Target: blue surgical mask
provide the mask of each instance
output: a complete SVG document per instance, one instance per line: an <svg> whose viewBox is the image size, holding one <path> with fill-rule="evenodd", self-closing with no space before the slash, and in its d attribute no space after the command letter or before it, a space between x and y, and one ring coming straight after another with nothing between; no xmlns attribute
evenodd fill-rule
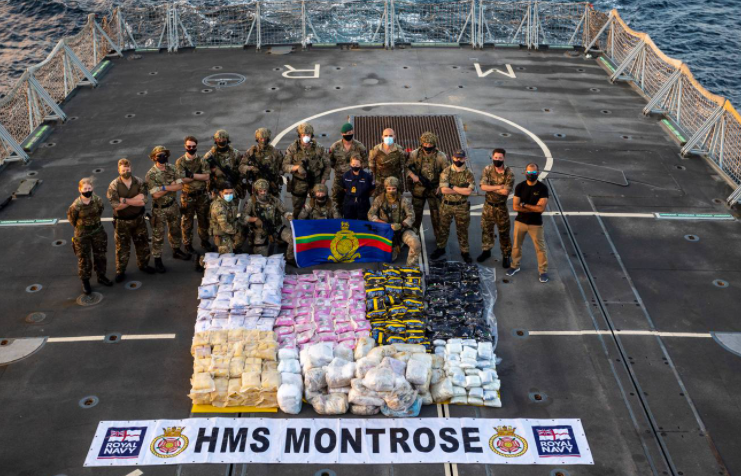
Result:
<svg viewBox="0 0 741 476"><path fill-rule="evenodd" d="M234 196L233 194L225 194L223 197L225 201L230 202L233 200Z"/></svg>
<svg viewBox="0 0 741 476"><path fill-rule="evenodd" d="M392 145L394 142L394 138L392 137L384 137L383 140L386 145Z"/></svg>

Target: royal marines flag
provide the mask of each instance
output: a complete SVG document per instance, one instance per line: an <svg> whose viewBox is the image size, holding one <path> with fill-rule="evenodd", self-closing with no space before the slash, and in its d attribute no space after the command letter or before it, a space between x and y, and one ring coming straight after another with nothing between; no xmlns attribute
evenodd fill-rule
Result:
<svg viewBox="0 0 741 476"><path fill-rule="evenodd" d="M306 267L327 262L340 263L369 262L390 262L392 258L392 249L393 231L389 224L356 220L325 219L321 220L292 220L291 224L293 232L295 257L298 267Z"/></svg>

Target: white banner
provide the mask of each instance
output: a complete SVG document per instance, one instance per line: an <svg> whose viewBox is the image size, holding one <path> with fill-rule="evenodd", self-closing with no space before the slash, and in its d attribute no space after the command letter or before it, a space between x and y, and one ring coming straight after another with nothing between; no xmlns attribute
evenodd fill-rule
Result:
<svg viewBox="0 0 741 476"><path fill-rule="evenodd" d="M205 463L272 463L403 464L422 463L547 464L594 464L580 420L478 419L411 418L407 419L331 419L219 418L195 419L100 422L84 466L115 466Z"/></svg>

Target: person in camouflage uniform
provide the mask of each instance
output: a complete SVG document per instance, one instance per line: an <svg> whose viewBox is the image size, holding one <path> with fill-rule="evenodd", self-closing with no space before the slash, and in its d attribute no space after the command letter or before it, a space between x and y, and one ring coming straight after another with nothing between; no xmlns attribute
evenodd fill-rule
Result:
<svg viewBox="0 0 741 476"><path fill-rule="evenodd" d="M218 249L218 254L233 253L241 247L243 240L243 236L238 218L238 204L235 198L235 191L230 182L223 182L223 188L212 202L210 206L210 233L214 238L214 242Z"/></svg>
<svg viewBox="0 0 741 476"><path fill-rule="evenodd" d="M245 189L243 181L239 175L238 166L241 161L241 153L230 145L230 141L229 134L224 130L217 130L213 137L214 141L214 146L203 156L203 160L207 165L210 171L209 190L213 196L217 195L221 189L223 189L224 182L230 182L233 186L237 197L241 199L245 197Z"/></svg>
<svg viewBox="0 0 741 476"><path fill-rule="evenodd" d="M406 244L409 248L406 266L417 266L421 248L421 242L413 227L415 217L413 207L407 198L401 196L398 191L400 183L399 179L395 177L387 177L384 183L385 193L376 197L368 213L368 220L371 221L390 224L394 233L392 261L395 261L400 250L400 243Z"/></svg>
<svg viewBox="0 0 741 476"><path fill-rule="evenodd" d="M505 269L509 268L511 263L512 241L510 235L510 219L507 204L507 200L514 187L514 175L510 168L504 165L506 152L504 149L494 149L492 153L492 163L484 168L480 185L481 189L487 193L481 219L482 233L482 254L477 258L477 262L482 262L489 258L496 239L495 226L498 228L500 245L502 256L502 264Z"/></svg>
<svg viewBox="0 0 741 476"><path fill-rule="evenodd" d="M468 232L470 221L470 204L467 197L475 190L474 175L466 165L466 152L458 149L453 156L453 164L447 167L442 173L440 179L440 185L443 196L443 201L441 208L440 234L436 238L436 244L437 248L430 258L434 260L440 258L445 252L445 247L449 238L451 221L455 219L457 236L462 258L467 264L472 262L469 251Z"/></svg>
<svg viewBox="0 0 741 476"><path fill-rule="evenodd" d="M287 148L283 163L283 173L292 174L288 186L288 190L292 195L293 214L297 216L305 204L309 192L317 183L324 183L330 178L331 168L325 149L314 140L314 129L309 123L302 123L297 127L298 139Z"/></svg>
<svg viewBox="0 0 741 476"><path fill-rule="evenodd" d="M343 178L344 174L350 170L350 161L353 155L360 155L362 167L368 168L368 153L366 147L360 142L354 139L354 133L352 124L346 122L341 129L342 138L331 145L329 152L330 163L334 171L334 180L332 190L332 199L339 210L343 210L344 196L345 196Z"/></svg>
<svg viewBox="0 0 741 476"><path fill-rule="evenodd" d="M152 232L152 254L155 260L155 268L160 274L166 271L162 261L162 252L166 226L170 245L173 251L173 258L178 259L189 260L191 255L184 253L180 248L182 239L180 209L177 202L176 192L182 189L182 177L178 173L175 167L167 163L171 152L163 146L156 146L150 154L150 159L156 163L147 173L145 179L146 186L153 199L151 220Z"/></svg>
<svg viewBox="0 0 741 476"><path fill-rule="evenodd" d="M341 219L342 215L328 195L329 191L327 186L323 184L318 184L313 187L310 201L303 208L296 219L305 220L336 219ZM281 233L281 237L288 245L286 252L286 260L294 266L295 262L294 244L292 232L289 227L285 227Z"/></svg>
<svg viewBox="0 0 741 476"><path fill-rule="evenodd" d="M103 199L93 193L92 179L84 178L78 184L79 197L72 203L67 212L67 217L70 223L74 228L74 235L72 239L73 249L78 259L78 272L81 279L84 293L88 296L92 291L89 281L94 267L97 277L98 283L108 286L114 284L105 276L107 263L106 261L107 235L101 222L101 217L104 207Z"/></svg>
<svg viewBox="0 0 741 476"><path fill-rule="evenodd" d="M440 221L439 211L440 207L439 189L440 175L449 164L447 157L444 152L437 150L437 136L431 132L424 132L420 138L420 147L410 153L406 163L407 177L407 188L412 194L412 202L415 213L415 220L414 227L418 234L423 218L425 202L429 204L432 226L435 236L439 235Z"/></svg>
<svg viewBox="0 0 741 476"><path fill-rule="evenodd" d="M282 177L283 153L271 145L270 141L272 133L268 128L258 128L255 133L256 144L246 151L242 158L238 168L239 172L247 184L247 192L252 195L254 182L262 178L269 182L271 196L280 197L283 182Z"/></svg>
<svg viewBox="0 0 741 476"><path fill-rule="evenodd" d="M404 192L403 170L406 162L407 155L404 149L395 143L395 132L389 128L382 131L383 142L375 146L369 153L369 167L374 175L376 183L380 185L385 183L385 179L392 176L397 178L399 182L398 191L400 194ZM378 186L373 193L373 197L377 197L384 194L384 187Z"/></svg>
<svg viewBox="0 0 741 476"><path fill-rule="evenodd" d="M242 224L249 229L249 241L253 248L253 253L261 254L266 257L269 252L270 245L279 239L285 241L288 236L284 227L281 231L284 218L290 221L293 215L286 212L280 200L270 195L268 182L262 178L254 184L252 197L244 202L241 214Z"/></svg>
<svg viewBox="0 0 741 476"><path fill-rule="evenodd" d="M126 270L130 255L130 247L132 240L135 248L137 265L139 269L149 274L155 273L155 269L149 266L151 253L149 242L149 236L144 217L145 208L147 201L148 191L142 179L132 175L130 162L124 158L118 161L119 176L110 183L107 192L107 197L113 209L114 218L116 270L115 283L124 282Z"/></svg>
<svg viewBox="0 0 741 476"><path fill-rule="evenodd" d="M183 185L180 201L181 225L184 248L189 253L196 253L192 245L194 220L197 216L198 235L201 242L201 247L210 252L212 247L209 241L209 220L210 197L206 189L210 176L210 169L203 159L197 153L197 139L193 136L189 136L184 139L185 154L177 159L175 166L177 173L182 177Z"/></svg>

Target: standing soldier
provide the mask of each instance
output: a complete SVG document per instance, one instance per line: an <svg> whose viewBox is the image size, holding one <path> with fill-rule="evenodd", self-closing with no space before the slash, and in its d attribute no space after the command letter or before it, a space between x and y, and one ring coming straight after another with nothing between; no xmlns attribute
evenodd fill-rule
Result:
<svg viewBox="0 0 741 476"><path fill-rule="evenodd" d="M224 130L218 130L214 135L214 146L204 155L203 160L209 168L210 172L209 190L214 195L218 195L223 188L224 182L230 182L233 186L237 196L241 199L245 196L242 180L239 176L238 167L241 157L240 152L230 146L229 134Z"/></svg>
<svg viewBox="0 0 741 476"><path fill-rule="evenodd" d="M369 167L374 175L377 184L384 184L387 177L395 177L399 180L398 192L403 194L403 170L406 160L406 152L399 145L395 144L395 134L393 129L388 128L383 131L383 142L375 146L371 151L369 155ZM378 186L372 196L376 197L384 194L384 188Z"/></svg>
<svg viewBox="0 0 741 476"><path fill-rule="evenodd" d="M377 222L390 224L394 233L392 261L395 261L400 250L400 243L406 244L409 248L406 266L412 266L417 265L422 243L413 229L414 217L414 210L409 200L399 194L398 189L400 182L397 177L387 177L384 183L386 192L376 197L368 214L368 220Z"/></svg>
<svg viewBox="0 0 741 476"><path fill-rule="evenodd" d="M190 260L190 254L186 254L180 249L182 237L181 233L180 210L177 201L176 192L182 189L182 178L177 172L174 166L167 163L171 152L163 146L157 146L151 151L150 158L156 163L147 173L145 178L146 186L153 199L151 224L152 228L152 254L155 260L155 268L160 274L166 271L162 261L162 251L165 233L165 227L167 227L168 239L173 251L173 259Z"/></svg>
<svg viewBox="0 0 741 476"><path fill-rule="evenodd" d="M424 132L420 138L420 147L410 153L406 165L408 182L407 187L412 193L412 202L415 213L415 220L414 227L418 234L423 218L425 200L429 205L432 226L436 239L440 231L440 217L439 212L440 206L439 191L440 175L445 168L450 165L444 152L437 150L437 136L431 132Z"/></svg>
<svg viewBox="0 0 741 476"><path fill-rule="evenodd" d="M367 215L370 208L370 196L376 186L374 178L372 174L362 169L361 156L356 154L351 157L351 169L343 175L343 182L345 197L342 212L343 218L348 219L367 220Z"/></svg>
<svg viewBox="0 0 741 476"><path fill-rule="evenodd" d="M502 257L502 264L505 269L509 269L511 262L512 242L510 236L510 220L507 205L507 199L514 186L514 175L510 168L504 165L506 150L498 148L492 151L492 164L485 167L480 184L481 189L487 193L481 219L482 233L482 254L477 258L477 262L482 262L491 257L491 250L495 242L495 226L498 227L500 246Z"/></svg>
<svg viewBox="0 0 741 476"><path fill-rule="evenodd" d="M280 200L270 195L268 181L261 179L255 182L251 199L245 201L241 215L242 224L250 228L248 234L253 253L260 254L267 256L271 244L281 238L285 241L288 236L285 229L281 230L284 217L288 220L292 219L292 214L286 212Z"/></svg>
<svg viewBox="0 0 741 476"><path fill-rule="evenodd" d="M317 184L312 191L310 201L304 207L296 218L302 220L339 219L343 218L335 205L328 195L328 187L323 184ZM286 252L286 259L291 265L295 264L295 258L293 237L291 228L285 227L281 233L281 237L288 245Z"/></svg>
<svg viewBox="0 0 741 476"><path fill-rule="evenodd" d="M281 171L283 163L283 155L281 151L270 145L271 131L266 128L258 128L255 133L255 138L258 145L253 145L242 157L239 167L239 173L244 177L247 184L247 191L251 194L253 193L252 189L254 182L262 178L269 182L271 196L280 197L283 182Z"/></svg>
<svg viewBox="0 0 741 476"><path fill-rule="evenodd" d="M185 154L176 161L175 167L183 182L181 197L182 230L183 242L187 253L196 253L192 246L194 218L197 218L198 237L200 237L201 247L210 252L213 248L209 242L209 226L208 221L209 217L210 199L206 189L210 176L209 168L197 153L197 139L193 136L187 136L184 141L185 149Z"/></svg>
<svg viewBox="0 0 741 476"><path fill-rule="evenodd" d="M324 183L329 179L331 168L325 149L314 140L314 129L309 123L302 123L297 127L298 139L287 148L283 164L283 172L292 175L288 185L288 190L292 195L293 214L297 216L305 204L309 192L317 183Z"/></svg>
<svg viewBox="0 0 741 476"><path fill-rule="evenodd" d="M341 128L342 139L335 142L330 148L329 155L330 163L334 171L334 181L332 189L332 199L339 210L343 209L345 193L343 181L343 175L351 169L350 160L355 155L360 155L362 167L368 167L368 155L366 147L360 142L354 139L354 133L352 124L346 122Z"/></svg>
<svg viewBox="0 0 741 476"><path fill-rule="evenodd" d="M443 196L443 202L441 206L440 227L440 233L436 238L437 249L431 254L431 259L437 259L443 256L450 232L451 221L455 218L457 236L462 258L467 264L472 262L469 252L468 235L468 230L470 222L470 205L468 198L475 188L473 173L466 166L466 151L458 150L453 155L453 164L443 171L440 178L440 185Z"/></svg>
<svg viewBox="0 0 741 476"><path fill-rule="evenodd" d="M107 192L107 197L113 209L114 218L116 271L115 282L120 283L124 281L126 270L130 255L130 245L133 240L138 268L148 274L155 274L155 269L149 266L150 254L149 236L144 217L148 191L142 179L132 175L130 162L124 158L118 161L119 176L110 183Z"/></svg>
<svg viewBox="0 0 741 476"><path fill-rule="evenodd" d="M241 230L241 226L238 221L238 204L235 200L235 192L232 184L228 182L223 182L224 187L210 205L210 233L214 238L214 243L218 249L218 254L233 253L235 249L239 249L243 241Z"/></svg>
<svg viewBox="0 0 741 476"><path fill-rule="evenodd" d="M83 178L78 185L79 197L72 203L67 212L67 217L70 223L74 228L74 235L72 239L73 249L78 259L78 272L81 279L84 294L89 295L92 291L89 280L94 266L98 283L107 286L112 286L112 282L105 276L106 266L107 235L101 222L101 217L104 206L103 200L98 196L93 194L92 178Z"/></svg>

